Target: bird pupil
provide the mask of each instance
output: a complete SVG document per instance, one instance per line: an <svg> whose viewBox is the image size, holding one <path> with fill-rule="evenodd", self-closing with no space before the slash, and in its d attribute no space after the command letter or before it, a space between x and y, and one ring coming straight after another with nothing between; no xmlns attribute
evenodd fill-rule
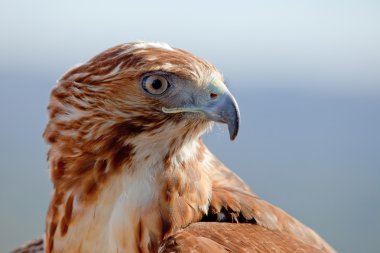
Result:
<svg viewBox="0 0 380 253"><path fill-rule="evenodd" d="M152 83L152 87L155 89L160 89L162 86L162 84L160 80L159 79L155 79Z"/></svg>

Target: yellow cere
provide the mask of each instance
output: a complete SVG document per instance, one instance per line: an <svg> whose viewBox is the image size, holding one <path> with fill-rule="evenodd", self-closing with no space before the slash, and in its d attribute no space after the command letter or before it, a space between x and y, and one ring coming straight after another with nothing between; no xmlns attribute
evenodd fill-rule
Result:
<svg viewBox="0 0 380 253"><path fill-rule="evenodd" d="M227 90L225 84L219 78L215 77L214 76L211 80L209 85L208 88L210 91L219 94L223 94Z"/></svg>

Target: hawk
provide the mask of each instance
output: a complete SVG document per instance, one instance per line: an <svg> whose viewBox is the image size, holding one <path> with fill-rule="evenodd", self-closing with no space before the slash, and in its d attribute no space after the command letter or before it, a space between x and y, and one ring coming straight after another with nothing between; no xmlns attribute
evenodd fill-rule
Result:
<svg viewBox="0 0 380 253"><path fill-rule="evenodd" d="M294 252L336 252L312 230L280 209L256 196L242 180L218 160L202 142L201 137L216 121L227 124L231 141L237 136L239 125L239 111L237 103L225 85L222 74L210 63L190 53L163 43L133 42L116 46L101 53L82 65L76 66L63 75L52 92L49 107L49 120L43 136L49 145L48 160L54 189L47 215L44 239L30 243L16 252L44 251L49 253L64 252Z"/></svg>

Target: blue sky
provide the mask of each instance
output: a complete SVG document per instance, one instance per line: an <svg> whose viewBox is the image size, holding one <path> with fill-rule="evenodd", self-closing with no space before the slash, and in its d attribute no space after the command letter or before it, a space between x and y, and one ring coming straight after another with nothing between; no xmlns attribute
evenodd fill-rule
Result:
<svg viewBox="0 0 380 253"><path fill-rule="evenodd" d="M103 49L118 43L133 40L165 41L177 47L184 48L215 62L231 78L252 79L252 75L261 82L252 82L252 86L289 86L333 92L347 92L380 93L379 83L380 47L379 17L380 1L343 1L332 0L328 1L237 1L233 5L228 1L194 1L187 3L172 1L164 1L147 3L135 1L67 1L63 2L41 1L23 1L1 2L0 28L2 35L0 52L2 56L1 67L11 75L21 67L29 74L36 75L48 72L56 76L74 62L82 62ZM272 76L275 71L278 82L267 83L267 75ZM304 83L297 81L306 76L313 77L314 82ZM283 85L279 80L290 81Z"/></svg>

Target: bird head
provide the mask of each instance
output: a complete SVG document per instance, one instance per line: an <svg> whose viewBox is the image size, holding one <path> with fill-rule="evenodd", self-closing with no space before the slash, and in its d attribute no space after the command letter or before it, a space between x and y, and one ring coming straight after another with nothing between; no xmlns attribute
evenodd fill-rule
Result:
<svg viewBox="0 0 380 253"><path fill-rule="evenodd" d="M212 65L188 52L170 47L166 44L156 43L134 42L113 47L99 54L86 63L73 68L64 74L53 91L49 107L50 115L50 120L44 136L50 144L65 141L75 142L76 146L83 144L84 148L103 149L99 146L110 145L122 142L121 138L133 138L137 136L154 140L171 139L181 137L191 139L197 138L201 135L215 122L227 123L231 140L236 137L239 127L239 111L236 101L225 85L221 73Z"/></svg>

